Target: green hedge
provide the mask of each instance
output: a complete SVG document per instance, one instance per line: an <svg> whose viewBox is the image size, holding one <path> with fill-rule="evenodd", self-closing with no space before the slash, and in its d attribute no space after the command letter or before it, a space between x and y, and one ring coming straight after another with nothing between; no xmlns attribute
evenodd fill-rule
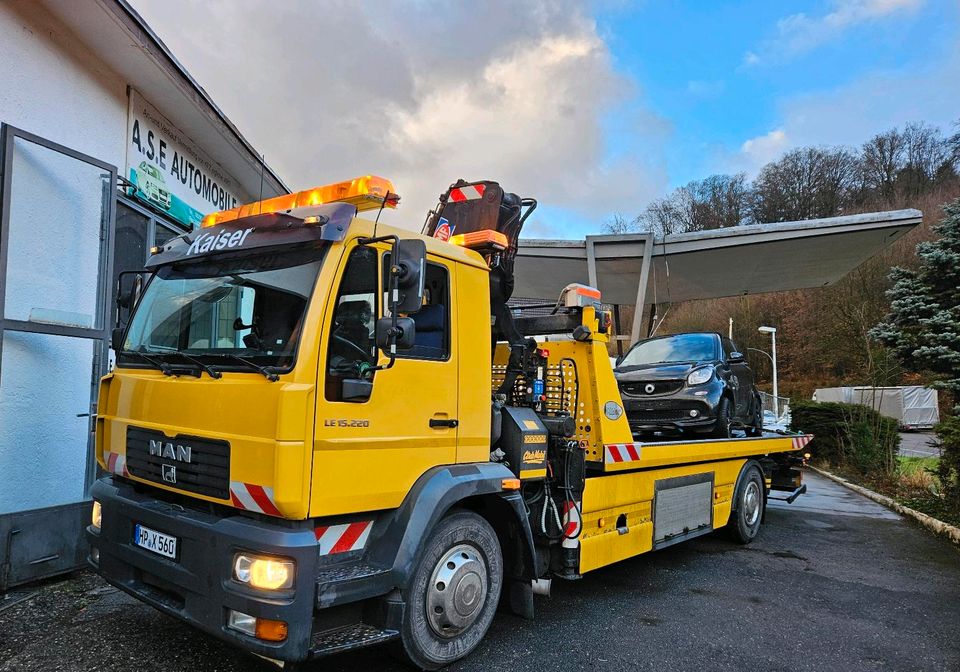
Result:
<svg viewBox="0 0 960 672"><path fill-rule="evenodd" d="M791 426L792 430L815 435L808 449L814 459L824 460L833 465L855 470L861 473L892 475L896 467L896 456L900 441L897 421L883 416L871 408L859 405L829 402L800 402L792 407Z"/></svg>
<svg viewBox="0 0 960 672"><path fill-rule="evenodd" d="M955 513L960 514L960 417L952 415L945 418L935 429L938 439L941 455L938 465L938 475L946 503Z"/></svg>

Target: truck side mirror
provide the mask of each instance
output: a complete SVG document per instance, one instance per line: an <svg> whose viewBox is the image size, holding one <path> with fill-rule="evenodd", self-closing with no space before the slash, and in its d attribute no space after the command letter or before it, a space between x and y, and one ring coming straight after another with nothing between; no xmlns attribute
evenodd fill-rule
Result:
<svg viewBox="0 0 960 672"><path fill-rule="evenodd" d="M111 333L111 347L115 352L119 352L122 349L125 327L119 326L113 329Z"/></svg>
<svg viewBox="0 0 960 672"><path fill-rule="evenodd" d="M421 308L423 302L426 255L426 247L423 240L415 239L400 239L395 242L394 246L393 263L397 270L397 289L399 294L396 312L409 314L418 312Z"/></svg>
<svg viewBox="0 0 960 672"><path fill-rule="evenodd" d="M745 361L745 357L743 353L734 351L729 354L728 361L730 363L742 363Z"/></svg>
<svg viewBox="0 0 960 672"><path fill-rule="evenodd" d="M144 271L123 271L118 274L117 281L117 291L116 306L117 310L115 326L121 326L126 322L123 318L125 312L127 316L134 307L139 299L143 286L143 275ZM125 275L134 275L134 279L130 288L125 293L123 290L123 281Z"/></svg>
<svg viewBox="0 0 960 672"><path fill-rule="evenodd" d="M393 326L393 319L389 317L384 317L377 320L375 328L375 337L377 347L393 355L391 348L395 345L395 350L409 350L414 346L416 324L412 318L404 317L398 317L396 321L396 327Z"/></svg>

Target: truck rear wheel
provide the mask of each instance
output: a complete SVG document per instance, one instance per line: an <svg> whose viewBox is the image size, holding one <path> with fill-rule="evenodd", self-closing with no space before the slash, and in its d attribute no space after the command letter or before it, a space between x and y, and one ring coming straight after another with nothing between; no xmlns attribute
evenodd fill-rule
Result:
<svg viewBox="0 0 960 672"><path fill-rule="evenodd" d="M485 635L493 619L499 601L503 580L503 566L500 544L492 527L479 515L466 511L459 511L445 517L437 526L426 543L406 596L406 610L401 635L403 653L413 665L425 670L436 670L469 654Z"/></svg>
<svg viewBox="0 0 960 672"><path fill-rule="evenodd" d="M765 502L763 477L759 469L753 465L749 465L741 474L736 488L733 503L733 509L727 527L733 539L743 544L748 544L758 535L762 521Z"/></svg>

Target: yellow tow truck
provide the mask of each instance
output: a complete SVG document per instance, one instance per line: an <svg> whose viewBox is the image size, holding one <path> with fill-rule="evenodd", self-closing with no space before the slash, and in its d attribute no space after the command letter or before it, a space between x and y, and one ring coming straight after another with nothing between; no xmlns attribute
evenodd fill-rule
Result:
<svg viewBox="0 0 960 672"><path fill-rule="evenodd" d="M288 665L390 640L416 667L435 670L469 654L488 630L498 606L532 619L535 594L548 593L551 579L578 579L599 567L723 528L745 544L758 534L771 490L802 494L799 465L809 436L768 434L757 438L642 443L632 438L606 348L612 323L596 289L580 285L563 287L552 310L530 312L509 305L519 233L536 202L505 192L496 182L457 182L446 191L420 234L378 224L380 212L399 200L387 179L368 176L210 214L200 228L153 249L142 290L121 295L117 305L136 305L126 324L113 331L116 368L101 380L96 423L97 460L107 474L94 485L89 563L110 583L148 604L257 655Z"/></svg>

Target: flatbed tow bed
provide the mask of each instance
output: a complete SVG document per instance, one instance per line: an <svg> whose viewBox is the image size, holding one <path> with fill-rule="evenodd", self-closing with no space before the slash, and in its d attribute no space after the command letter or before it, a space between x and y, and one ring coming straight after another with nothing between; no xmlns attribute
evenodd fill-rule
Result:
<svg viewBox="0 0 960 672"><path fill-rule="evenodd" d="M766 434L756 438L654 442L634 442L607 352L612 323L595 288L567 286L551 316L525 317L507 307L519 228L536 202L505 193L494 182L458 183L449 188L421 236L357 217L359 210L396 204L389 182L369 176L210 215L201 229L167 242L148 262L149 278L129 322L113 333L118 367L101 381L96 422L96 458L108 475L94 484L89 563L110 583L173 617L284 666L394 639L413 665L435 670L469 654L484 636L500 603L527 619L534 616L534 593L548 592L551 579L576 579L605 565L723 528L744 544L757 537L771 492L800 493L805 435Z"/></svg>

